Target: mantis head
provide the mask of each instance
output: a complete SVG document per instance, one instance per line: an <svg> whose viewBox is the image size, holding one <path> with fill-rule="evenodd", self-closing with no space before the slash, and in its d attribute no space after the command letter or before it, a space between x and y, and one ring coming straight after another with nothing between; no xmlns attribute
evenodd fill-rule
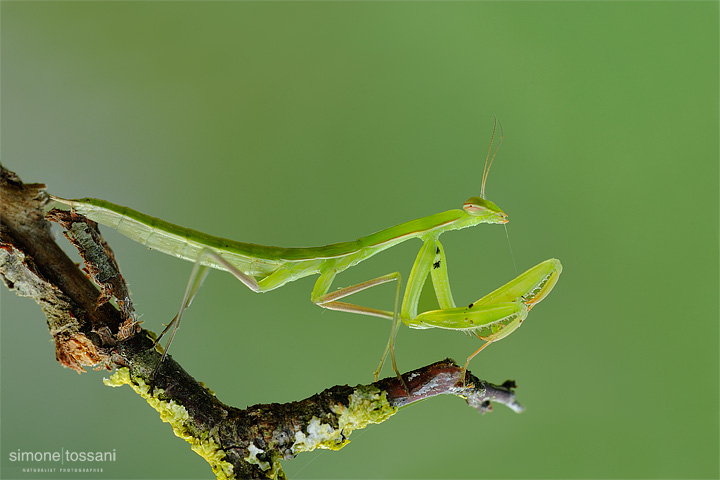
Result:
<svg viewBox="0 0 720 480"><path fill-rule="evenodd" d="M463 208L470 216L477 217L484 217L488 223L499 224L504 224L508 222L508 216L495 204L491 201L480 197L471 197L464 203Z"/></svg>

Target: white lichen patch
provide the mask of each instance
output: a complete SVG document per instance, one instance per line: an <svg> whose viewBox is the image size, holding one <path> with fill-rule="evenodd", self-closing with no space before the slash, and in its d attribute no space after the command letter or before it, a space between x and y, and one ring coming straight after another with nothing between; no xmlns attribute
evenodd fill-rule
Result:
<svg viewBox="0 0 720 480"><path fill-rule="evenodd" d="M299 430L295 436L295 441L292 447L293 453L306 452L310 452L317 448L337 450L343 447L348 441L343 437L341 429L334 429L331 425L321 423L319 418L313 416L307 427L307 434Z"/></svg>
<svg viewBox="0 0 720 480"><path fill-rule="evenodd" d="M270 453L270 462L258 459L257 455L260 454L265 453L265 451L255 446L253 442L248 447L248 455L242 459L247 463L256 465L263 471L266 476L272 480L286 480L286 477L282 469L279 456L275 453Z"/></svg>
<svg viewBox="0 0 720 480"><path fill-rule="evenodd" d="M386 420L396 412L397 408L390 405L386 397L386 392L382 391L375 387L369 386L358 386L349 398L349 406L338 404L332 410L337 416L338 428L333 428L330 424L324 423L317 417L313 417L307 426L307 434L301 431L297 432L295 436L295 442L292 447L293 453L311 451L318 448L338 450L349 443L348 437L353 430L361 429L371 424L378 424Z"/></svg>
<svg viewBox="0 0 720 480"><path fill-rule="evenodd" d="M261 470L265 471L270 469L270 465L268 461L263 461L257 458L257 453L264 453L265 451L255 446L254 443L250 443L248 447L248 456L243 459L248 463L257 465Z"/></svg>
<svg viewBox="0 0 720 480"><path fill-rule="evenodd" d="M233 479L233 466L228 462L224 461L225 453L218 444L213 441L207 433L203 433L200 438L192 435L187 426L189 415L185 407L172 400L163 400L151 395L149 386L141 379L132 379L128 367L121 367L109 379L103 378L104 385L115 387L119 387L127 384L137 393L143 397L160 415L163 422L170 423L173 429L174 434L190 443L192 450L204 458L210 465L218 480ZM162 389L156 389L161 395Z"/></svg>

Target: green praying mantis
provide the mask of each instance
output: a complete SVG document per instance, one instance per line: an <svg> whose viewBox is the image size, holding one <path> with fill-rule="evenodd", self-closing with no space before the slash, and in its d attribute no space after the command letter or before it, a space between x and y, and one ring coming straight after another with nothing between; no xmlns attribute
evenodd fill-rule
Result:
<svg viewBox="0 0 720 480"><path fill-rule="evenodd" d="M239 242L210 235L164 221L129 208L98 199L88 198L70 200L52 196L53 200L69 206L100 224L114 228L120 233L152 249L193 262L194 266L177 315L160 336L172 327L160 364L164 358L180 324L184 312L190 305L210 268L228 271L253 292L260 293L278 289L289 282L313 275L319 275L311 294L311 301L322 308L384 318L392 321L390 336L378 367L374 373L376 381L389 352L395 373L402 379L397 367L394 351L395 338L401 322L414 329L438 328L465 332L487 342L469 356L463 368L464 372L472 358L489 345L506 337L519 328L533 306L543 300L554 287L563 268L559 260L549 259L533 267L491 293L464 307L456 307L450 288L445 251L438 238L442 233L483 224L506 224L509 218L496 204L485 198L485 187L489 171L502 140L502 133L491 159L495 132L494 128L483 172L480 196L470 197L462 207L399 224L353 241L314 247L287 248ZM387 249L413 238L419 238L423 244L413 264L400 305L401 273L393 272L350 286L329 291L338 274ZM397 282L394 311L371 308L341 301L352 294L390 282ZM421 292L429 274L440 309L417 313Z"/></svg>

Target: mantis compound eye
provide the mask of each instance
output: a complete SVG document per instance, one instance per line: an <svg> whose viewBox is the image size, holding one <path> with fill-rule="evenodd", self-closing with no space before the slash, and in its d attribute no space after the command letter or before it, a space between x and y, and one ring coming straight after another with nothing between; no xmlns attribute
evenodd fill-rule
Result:
<svg viewBox="0 0 720 480"><path fill-rule="evenodd" d="M471 197L464 203L463 208L469 215L477 217L486 217L490 223L498 223L503 224L508 222L507 216L497 205L490 201L480 197Z"/></svg>
<svg viewBox="0 0 720 480"><path fill-rule="evenodd" d="M468 213L472 215L478 215L488 210L488 207L485 200L479 197L472 197L463 204L463 209Z"/></svg>

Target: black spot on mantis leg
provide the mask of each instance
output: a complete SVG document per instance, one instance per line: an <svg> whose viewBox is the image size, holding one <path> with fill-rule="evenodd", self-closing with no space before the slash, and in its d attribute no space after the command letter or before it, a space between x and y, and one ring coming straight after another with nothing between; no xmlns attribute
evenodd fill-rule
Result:
<svg viewBox="0 0 720 480"><path fill-rule="evenodd" d="M436 254L440 254L440 248L438 247L436 247Z"/></svg>
<svg viewBox="0 0 720 480"><path fill-rule="evenodd" d="M473 307L474 305L474 303L470 303L468 306L469 309Z"/></svg>
<svg viewBox="0 0 720 480"><path fill-rule="evenodd" d="M433 263L433 268L436 269L440 268L440 261L437 261Z"/></svg>

